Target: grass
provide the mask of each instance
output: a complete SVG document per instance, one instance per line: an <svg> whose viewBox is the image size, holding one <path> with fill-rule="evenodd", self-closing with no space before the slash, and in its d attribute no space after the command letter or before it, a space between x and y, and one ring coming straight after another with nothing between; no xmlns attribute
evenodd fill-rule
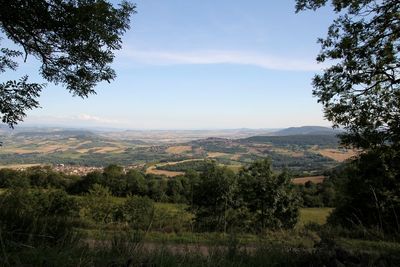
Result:
<svg viewBox="0 0 400 267"><path fill-rule="evenodd" d="M193 244L210 245L217 244L222 245L227 243L231 237L228 233L208 233L210 232L197 233L191 231L191 223L194 217L187 209L187 205L183 204L161 203L155 203L155 215L151 231L146 234L144 241L151 243L174 244ZM239 233L236 236L240 244L252 246L259 243L268 243L292 247L312 248L319 239L315 233L304 231L304 226L308 223L315 223L321 225L325 223L327 217L332 209L328 208L305 208L300 210L300 215L299 222L295 229L289 230L266 231L260 234L251 234ZM101 240L106 239L119 229L118 225L104 227L95 227L88 229L79 229L90 239ZM113 198L114 203L122 203L123 198Z"/></svg>
<svg viewBox="0 0 400 267"><path fill-rule="evenodd" d="M301 227L307 224L311 223L315 223L321 225L325 224L327 220L327 218L332 211L334 209L330 208L303 208L301 209L300 210L300 218L297 227Z"/></svg>
<svg viewBox="0 0 400 267"><path fill-rule="evenodd" d="M303 185L309 181L315 184L318 184L323 182L325 178L325 176L309 176L307 177L300 177L292 179L292 182L295 184L301 184Z"/></svg>
<svg viewBox="0 0 400 267"><path fill-rule="evenodd" d="M400 243L396 242L379 241L373 240L375 241L358 239L343 238L339 238L337 241L343 248L354 251L361 251L370 253L374 253L378 254L383 253L387 253L395 255L400 255Z"/></svg>
<svg viewBox="0 0 400 267"><path fill-rule="evenodd" d="M154 223L167 224L171 227L172 232L165 232L153 230L147 233L141 232L133 232L120 224L95 225L78 230L84 234L82 242L58 248L52 246L16 248L7 252L7 266L134 266L257 266L329 266L330 260L325 251L320 251L315 248L321 239L317 232L310 230L303 226L309 223L324 224L332 208L305 208L300 210L300 219L297 228L290 230L283 230L265 231L259 234L196 233L189 231L174 231L174 226L183 229L178 223L190 221L193 217L184 204L156 203L156 215ZM363 256L373 260L368 260L368 266L374 266L383 255L400 255L400 244L386 241L370 241L338 237L334 240L342 248L355 253L369 253ZM122 203L125 198L113 197L112 201L116 203ZM137 261L132 265L127 264L131 258ZM0 256L0 264L5 263ZM336 253L333 248L329 253ZM397 266L392 264L382 266ZM84 197L75 197L80 200Z"/></svg>

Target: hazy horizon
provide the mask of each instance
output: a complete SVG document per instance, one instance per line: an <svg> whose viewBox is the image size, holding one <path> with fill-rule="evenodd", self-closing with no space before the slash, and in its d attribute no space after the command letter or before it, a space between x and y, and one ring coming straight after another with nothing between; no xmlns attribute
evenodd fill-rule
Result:
<svg viewBox="0 0 400 267"><path fill-rule="evenodd" d="M0 127L4 129L6 128L12 131L14 130L35 129L51 129L58 128L68 130L87 130L110 131L236 131L247 131L277 131L290 128L315 127L322 127L331 129L333 128L329 126L319 125L308 125L294 126L274 128L273 127L265 128L249 128L245 127L233 128L132 128L116 127L81 125L72 125L50 124L38 124L20 123L14 127L14 129L9 128L8 126L4 124L0 125Z"/></svg>

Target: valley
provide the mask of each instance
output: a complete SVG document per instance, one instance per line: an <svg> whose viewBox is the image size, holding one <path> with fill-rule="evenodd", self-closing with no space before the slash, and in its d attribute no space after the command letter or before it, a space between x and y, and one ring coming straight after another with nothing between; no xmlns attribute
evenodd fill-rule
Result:
<svg viewBox="0 0 400 267"><path fill-rule="evenodd" d="M277 170L288 169L293 172L296 176L321 175L324 170L331 168L357 154L355 151L339 147L337 133L329 128L307 126L280 130L262 130L240 129L236 130L170 131L100 131L54 128L20 128L15 131L11 131L3 128L0 132L0 140L4 143L0 150L0 166L22 168L32 165L51 165L69 173L75 172L81 174L94 168L101 168L111 164L119 164L129 169L134 168L155 174L171 177L182 174L189 169L199 169L205 161L211 160L235 170L258 159L269 157Z"/></svg>

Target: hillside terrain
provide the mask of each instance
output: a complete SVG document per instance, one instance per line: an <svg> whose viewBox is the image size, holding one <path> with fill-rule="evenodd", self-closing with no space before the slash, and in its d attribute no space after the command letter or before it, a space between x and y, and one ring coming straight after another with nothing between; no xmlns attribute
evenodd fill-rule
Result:
<svg viewBox="0 0 400 267"><path fill-rule="evenodd" d="M103 167L110 164L118 164L126 166L148 166L150 172L164 174L168 176L179 174L191 168L201 169L203 159L211 159L219 163L236 169L257 159L270 157L275 168L280 169L287 168L299 174L317 174L354 155L354 151L339 148L336 132L324 127L302 127L280 130L275 132L266 130L251 130L247 129L208 131L115 131L111 132L53 128L30 128L13 131L2 129L0 136L3 145L0 150L0 165L32 164L73 165L99 167Z"/></svg>

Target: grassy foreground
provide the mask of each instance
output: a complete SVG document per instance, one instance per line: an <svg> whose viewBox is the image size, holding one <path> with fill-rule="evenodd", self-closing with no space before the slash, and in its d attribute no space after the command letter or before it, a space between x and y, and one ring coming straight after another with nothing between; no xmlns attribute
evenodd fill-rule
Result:
<svg viewBox="0 0 400 267"><path fill-rule="evenodd" d="M332 209L326 208L311 208L302 209L300 213L300 220L295 229L287 230L266 231L258 234L222 233L196 233L189 231L175 231L173 225L180 221L191 220L192 215L186 211L186 205L157 203L154 224L162 225L163 231L136 232L128 228L115 225L87 225L79 229L79 239L72 237L67 238L63 243L52 246L25 246L21 244L14 250L0 249L0 266L132 266L150 266L154 267L171 266L222 266L235 266L239 267L256 266L398 266L400 259L395 255L400 255L400 243L375 240L368 240L340 237L332 239L325 239L330 233L324 233L323 225ZM116 197L114 201L121 201ZM169 217L163 216L169 213Z"/></svg>

